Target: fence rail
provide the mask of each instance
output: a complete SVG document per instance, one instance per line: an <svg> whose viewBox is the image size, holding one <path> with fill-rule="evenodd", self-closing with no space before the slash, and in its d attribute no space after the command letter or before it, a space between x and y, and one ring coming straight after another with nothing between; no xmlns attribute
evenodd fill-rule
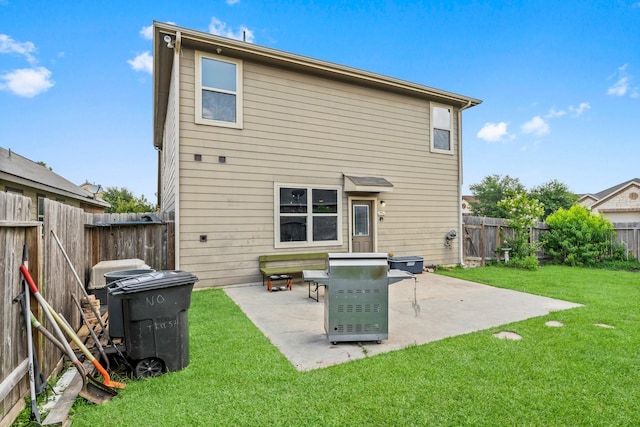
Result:
<svg viewBox="0 0 640 427"><path fill-rule="evenodd" d="M464 259L466 265L483 265L489 260L500 260L503 256L499 250L503 241L503 237L513 237L513 230L507 226L507 220L499 218L464 216L463 221L464 241ZM640 254L640 222L627 222L625 223L613 223L617 241L625 246L627 253L631 256L638 258ZM538 223L532 229L532 241L539 242L541 235L549 229L547 223ZM543 250L537 254L540 259L546 258Z"/></svg>
<svg viewBox="0 0 640 427"><path fill-rule="evenodd" d="M93 265L101 261L129 258L138 258L157 270L174 269L174 223L171 217L158 218L153 214L87 214L83 210L50 200L44 199L44 222L30 221L32 207L30 198L1 191L0 196L0 284L0 342L0 426L10 425L24 405L24 396L30 391L26 366L27 352L25 331L19 305L10 303L23 289L19 267L22 261L22 249L26 245L29 251L29 270L45 299L68 320L75 329L79 329L81 318L70 296L75 294L79 298L83 294L75 274L87 285ZM34 331L34 346L43 373L48 377L59 369L62 356L59 350ZM32 298L31 308L33 313L50 330L36 301ZM54 232L60 243L55 240Z"/></svg>

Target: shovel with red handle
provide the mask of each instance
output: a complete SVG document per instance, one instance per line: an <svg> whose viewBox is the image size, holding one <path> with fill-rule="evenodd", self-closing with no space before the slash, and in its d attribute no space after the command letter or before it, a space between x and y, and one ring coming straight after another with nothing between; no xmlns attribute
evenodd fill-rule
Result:
<svg viewBox="0 0 640 427"><path fill-rule="evenodd" d="M46 315L50 322L57 326L57 329L61 328L64 329L67 334L82 351L87 358L95 367L102 376L104 385L108 387L124 388L125 384L114 381L111 380L109 374L95 358L73 331L72 331L51 307L45 299L40 294L37 287L25 265L21 265L20 269L32 293L38 302L42 307ZM63 340L65 344L67 340Z"/></svg>

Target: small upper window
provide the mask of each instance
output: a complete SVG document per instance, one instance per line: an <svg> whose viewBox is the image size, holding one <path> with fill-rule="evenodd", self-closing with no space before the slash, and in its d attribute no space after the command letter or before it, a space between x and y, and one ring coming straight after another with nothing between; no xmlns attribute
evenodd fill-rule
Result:
<svg viewBox="0 0 640 427"><path fill-rule="evenodd" d="M242 125L241 74L242 62L238 60L214 58L200 52L196 54L197 78L196 101L196 123L240 128Z"/></svg>
<svg viewBox="0 0 640 427"><path fill-rule="evenodd" d="M431 147L433 151L452 153L451 132L451 108L443 106L434 106L432 108L432 138Z"/></svg>

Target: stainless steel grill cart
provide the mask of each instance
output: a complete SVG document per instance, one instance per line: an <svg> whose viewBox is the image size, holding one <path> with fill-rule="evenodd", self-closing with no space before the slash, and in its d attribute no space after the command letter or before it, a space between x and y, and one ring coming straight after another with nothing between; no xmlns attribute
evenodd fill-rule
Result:
<svg viewBox="0 0 640 427"><path fill-rule="evenodd" d="M324 305L324 324L328 339L333 343L351 341L373 341L380 342L388 337L388 288L390 284L413 277L409 272L397 270L389 270L386 253L328 253L328 271L303 271L304 280L315 281L325 286Z"/></svg>

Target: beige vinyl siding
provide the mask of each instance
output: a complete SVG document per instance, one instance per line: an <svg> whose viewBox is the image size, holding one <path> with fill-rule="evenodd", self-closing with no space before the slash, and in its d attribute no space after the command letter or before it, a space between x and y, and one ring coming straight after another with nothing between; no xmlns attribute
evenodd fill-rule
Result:
<svg viewBox="0 0 640 427"><path fill-rule="evenodd" d="M343 174L358 176L381 176L393 183L395 191L378 195L386 201L384 222L378 224L378 251L404 255L424 256L425 264L454 264L458 262L457 239L451 249L444 246L444 236L451 229L457 230L459 210L457 110L452 108L452 142L454 155L430 153L429 101L279 69L245 61L243 83L243 130L194 124L194 52L184 49L181 56L180 112L180 267L199 276L201 287L260 281L258 258L260 254L330 251L348 251L349 234L347 194L342 193L342 246L335 246L274 250L274 182L315 186L343 186ZM199 242L200 235L207 235L207 243ZM218 156L226 156L226 163L218 163ZM194 154L202 155L202 161L194 161Z"/></svg>
<svg viewBox="0 0 640 427"><path fill-rule="evenodd" d="M178 104L176 90L176 83L179 77L175 68L172 72L168 101L167 112L164 127L164 133L162 155L162 167L163 171L162 175L161 192L162 196L161 201L161 211L166 212L175 212L176 206L176 183L177 171L176 146L178 143L178 129L177 108Z"/></svg>

